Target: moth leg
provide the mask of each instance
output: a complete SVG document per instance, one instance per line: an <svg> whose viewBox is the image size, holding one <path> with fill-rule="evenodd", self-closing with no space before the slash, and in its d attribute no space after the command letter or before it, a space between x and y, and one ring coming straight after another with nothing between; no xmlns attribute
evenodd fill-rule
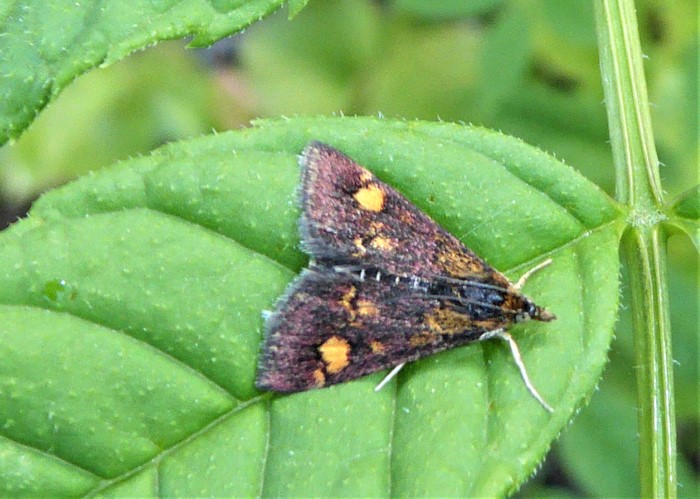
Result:
<svg viewBox="0 0 700 499"><path fill-rule="evenodd" d="M385 377L375 388L375 392L380 391L391 379L397 375L400 370L404 367L405 363L401 363L393 368Z"/></svg>
<svg viewBox="0 0 700 499"><path fill-rule="evenodd" d="M552 413L553 409L542 397L531 382L528 375L517 344L510 334L501 329L497 329L483 334L479 339L479 341L495 338L505 341L509 344L513 358L519 370L524 383L530 393L548 412Z"/></svg>
<svg viewBox="0 0 700 499"><path fill-rule="evenodd" d="M527 281L533 274L552 263L552 259L550 258L530 269L518 279L518 281L514 284L514 288L518 291L520 291Z"/></svg>

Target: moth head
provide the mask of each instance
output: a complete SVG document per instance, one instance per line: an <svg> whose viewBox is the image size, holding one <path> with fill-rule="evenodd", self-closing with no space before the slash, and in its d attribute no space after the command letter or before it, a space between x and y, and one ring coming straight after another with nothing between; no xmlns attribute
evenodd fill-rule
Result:
<svg viewBox="0 0 700 499"><path fill-rule="evenodd" d="M539 307L528 299L524 299L522 307L515 318L515 322L523 322L531 319L546 322L552 321L556 319L556 316L542 307Z"/></svg>

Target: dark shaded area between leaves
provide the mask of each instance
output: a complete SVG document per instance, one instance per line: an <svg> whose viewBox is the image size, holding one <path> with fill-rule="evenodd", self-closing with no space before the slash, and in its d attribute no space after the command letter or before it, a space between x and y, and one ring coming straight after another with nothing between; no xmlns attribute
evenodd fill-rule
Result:
<svg viewBox="0 0 700 499"><path fill-rule="evenodd" d="M19 204L15 204L0 198L0 230L2 230L26 216L34 200Z"/></svg>

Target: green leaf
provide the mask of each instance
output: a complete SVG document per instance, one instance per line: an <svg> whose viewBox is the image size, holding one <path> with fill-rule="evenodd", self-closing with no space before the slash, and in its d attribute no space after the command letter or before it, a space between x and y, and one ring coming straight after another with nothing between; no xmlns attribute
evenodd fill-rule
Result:
<svg viewBox="0 0 700 499"><path fill-rule="evenodd" d="M84 75L66 88L50 107L44 110L16 143L0 150L0 197L20 203L33 199L38 193L121 159L143 154L165 143L200 135L247 121L233 105L222 104L222 94L213 74L203 75L203 66L195 51L184 51L184 41L162 42L158 47L134 54L118 64ZM226 115L226 124L219 118Z"/></svg>
<svg viewBox="0 0 700 499"><path fill-rule="evenodd" d="M125 162L44 195L27 218L0 235L0 356L0 406L5 440L17 457L0 468L0 494L200 495L337 496L501 495L516 489L535 469L555 437L590 395L604 365L616 315L618 291L618 242L625 215L604 193L562 163L513 138L479 128L419 122L411 123L364 118L261 120L252 129L173 144L142 158ZM488 343L453 350L411 364L382 393L373 392L381 374L325 389L288 396L258 393L253 386L264 309L270 309L307 258L298 249L296 192L298 181L297 155L311 138L331 143L388 181L493 265L515 278L546 256L553 264L530 279L524 291L559 316L550 324L526 324L513 329L533 382L556 411L549 415L528 395L505 345Z"/></svg>
<svg viewBox="0 0 700 499"><path fill-rule="evenodd" d="M622 358L611 359L610 366L606 369L600 390L595 393L589 406L578 415L575 423L563 434L558 446L561 457L565 465L583 488L599 497L638 497L640 493L638 463L638 445L636 435L636 410L634 396L627 388L631 366L624 365L625 369L620 368ZM610 470L610 474L598 473L602 469Z"/></svg>
<svg viewBox="0 0 700 499"><path fill-rule="evenodd" d="M288 18L291 19L294 17L305 7L309 0L288 0L288 9L289 11Z"/></svg>
<svg viewBox="0 0 700 499"><path fill-rule="evenodd" d="M672 216L670 220L671 224L679 228L689 236L695 245L696 249L700 251L700 186L696 186L679 197L672 207Z"/></svg>
<svg viewBox="0 0 700 499"><path fill-rule="evenodd" d="M20 135L40 110L77 76L100 65L108 65L135 51L162 40L193 36L191 46L204 46L242 29L278 8L283 0L250 0L203 2L195 0L169 1L141 0L137 2L103 2L92 0L77 2L25 0L6 4L0 11L4 34L0 39L0 53L5 54L0 61L0 144Z"/></svg>
<svg viewBox="0 0 700 499"><path fill-rule="evenodd" d="M677 216L696 221L700 219L700 186L696 186L680 196L673 206L673 211Z"/></svg>

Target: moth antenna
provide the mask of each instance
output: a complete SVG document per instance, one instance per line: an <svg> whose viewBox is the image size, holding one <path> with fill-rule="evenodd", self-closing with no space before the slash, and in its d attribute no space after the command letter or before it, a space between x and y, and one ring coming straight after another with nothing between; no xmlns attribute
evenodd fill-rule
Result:
<svg viewBox="0 0 700 499"><path fill-rule="evenodd" d="M518 281L514 284L514 288L518 291L520 291L526 282L533 274L552 263L552 259L550 258L530 269L518 279Z"/></svg>
<svg viewBox="0 0 700 499"><path fill-rule="evenodd" d="M539 393L531 382L528 375L517 344L511 335L505 331L498 329L500 330L489 331L480 337L480 341L495 338L505 341L509 344L513 358L519 370L524 383L532 396L550 413L554 412L553 408L547 403Z"/></svg>
<svg viewBox="0 0 700 499"><path fill-rule="evenodd" d="M377 392L381 390L391 379L397 375L400 370L404 367L405 363L401 363L393 368L377 386L375 387L374 391Z"/></svg>

